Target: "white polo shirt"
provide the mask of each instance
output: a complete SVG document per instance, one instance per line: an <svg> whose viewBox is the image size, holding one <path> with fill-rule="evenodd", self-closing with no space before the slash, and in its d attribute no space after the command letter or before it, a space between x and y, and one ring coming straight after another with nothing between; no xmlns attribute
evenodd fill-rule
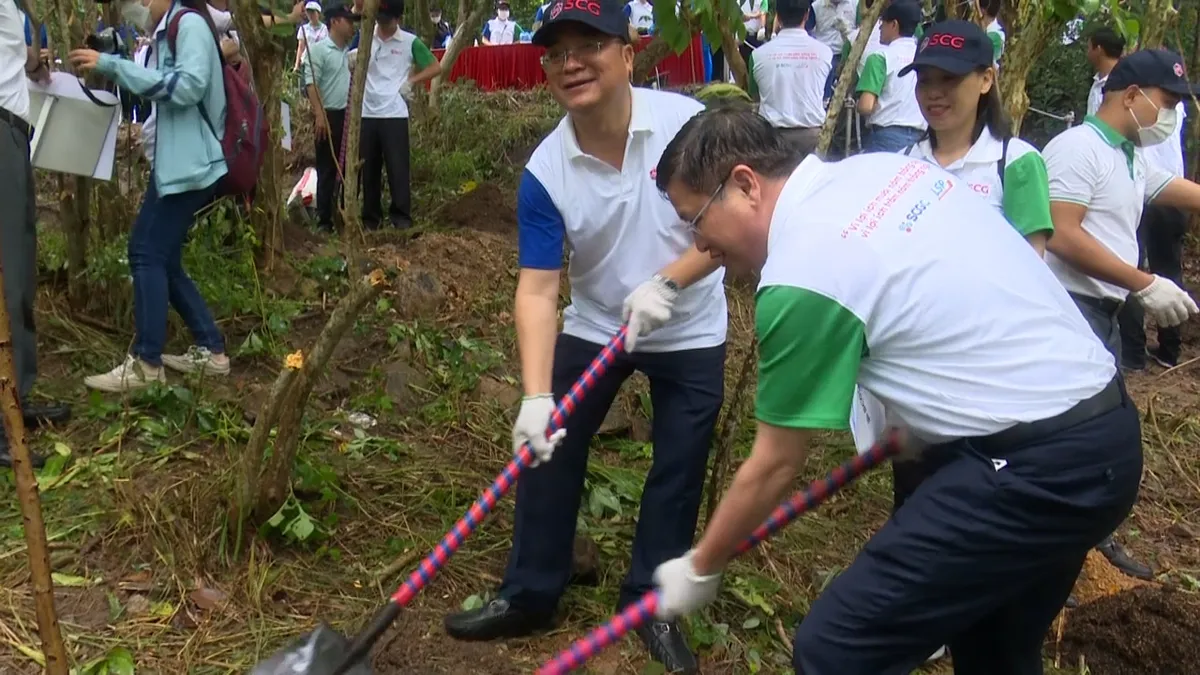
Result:
<svg viewBox="0 0 1200 675"><path fill-rule="evenodd" d="M913 61L917 48L915 38L902 36L866 58L857 87L858 93L869 92L878 96L875 111L865 120L869 127L906 127L924 130L927 126L916 99L915 91L917 76L915 72L910 72L901 77L898 72Z"/></svg>
<svg viewBox="0 0 1200 675"><path fill-rule="evenodd" d="M30 105L27 80L25 69L27 50L24 34L24 17L14 0L0 0L0 107L28 122Z"/></svg>
<svg viewBox="0 0 1200 675"><path fill-rule="evenodd" d="M1089 90L1087 101L1086 114L1093 115L1098 111L1103 99L1103 88L1107 80L1107 75L1101 75L1097 72L1093 78L1093 82Z"/></svg>
<svg viewBox="0 0 1200 675"><path fill-rule="evenodd" d="M1049 207L1048 179L1045 163L1040 153L1030 144L1018 138L1010 138L1005 152L1005 143L999 139L986 127L965 156L943 168L962 180L965 187L983 198L1005 217L1011 226L1024 236L1039 232L1052 233L1053 227ZM906 149L903 154L937 164L930 141L926 139Z"/></svg>
<svg viewBox="0 0 1200 675"><path fill-rule="evenodd" d="M747 63L749 75L749 92L760 96L759 113L774 126L784 128L818 128L824 123L825 107L823 101L825 83L832 66L833 50L808 34L803 28L784 28L769 41L752 52Z"/></svg>
<svg viewBox="0 0 1200 675"><path fill-rule="evenodd" d="M740 3L740 8L743 14L752 14L757 12L764 11L764 0L742 0ZM744 25L748 38L755 38L759 30L764 27L764 23L762 19L757 18L748 21L744 21Z"/></svg>
<svg viewBox="0 0 1200 675"><path fill-rule="evenodd" d="M1145 161L1142 153L1126 138L1110 126L1097 118L1088 116L1082 124L1065 130L1048 143L1043 152L1049 177L1050 201L1068 202L1088 207L1081 227L1128 265L1137 266L1139 257L1136 233L1144 205L1154 199L1174 177L1169 173ZM1096 298L1124 301L1128 293L1127 289L1087 276L1047 250L1045 261L1068 291Z"/></svg>
<svg viewBox="0 0 1200 675"><path fill-rule="evenodd" d="M654 25L653 6L650 2L645 2L641 0L631 0L625 6L625 13L631 24L637 29L649 29Z"/></svg>
<svg viewBox="0 0 1200 675"><path fill-rule="evenodd" d="M858 3L854 0L815 0L811 6L815 22L812 36L828 47L836 54L840 54L846 40L838 29L839 21L845 25L848 30L853 29L856 23L856 15Z"/></svg>
<svg viewBox="0 0 1200 675"><path fill-rule="evenodd" d="M998 21L993 19L986 29L986 33L993 45L993 52L994 60L997 64L1003 56L1006 39L1006 34L1003 28Z"/></svg>
<svg viewBox="0 0 1200 675"><path fill-rule="evenodd" d="M494 45L506 45L515 43L519 37L520 29L519 25L511 19L503 21L498 18L494 17L484 23L483 35Z"/></svg>
<svg viewBox="0 0 1200 675"><path fill-rule="evenodd" d="M433 62L434 58L428 47L415 35L398 28L392 36L384 39L376 29L371 46L371 57L369 61L362 105L362 118L369 119L407 118L409 114L407 104L401 93L401 89L406 83L412 72L414 64L422 68ZM357 49L347 54L350 62L354 61Z"/></svg>
<svg viewBox="0 0 1200 675"><path fill-rule="evenodd" d="M306 23L297 30L297 39L302 45L306 42L310 45L329 37L328 27L323 23L318 23L315 27L310 23Z"/></svg>
<svg viewBox="0 0 1200 675"><path fill-rule="evenodd" d="M678 94L633 87L633 108L624 160L621 170L581 151L568 116L538 145L525 168L518 191L519 264L523 268L554 270L562 268L564 248L569 252L570 305L564 310L564 332L596 344L606 343L621 325L624 299L638 286L694 246L691 232L655 185L656 168L662 152L686 121L704 109L698 101ZM662 352L713 347L726 341L727 307L723 284L723 268L680 292L670 322L638 341L638 351Z"/></svg>
<svg viewBox="0 0 1200 675"><path fill-rule="evenodd" d="M868 58L873 54L877 53L883 50L884 46L881 41L880 32L880 23L876 22L869 35L867 44L864 49L862 56L857 63L855 71L860 78ZM847 41L842 49L842 59L847 58L853 42L857 39L858 32L862 29L860 26L851 31Z"/></svg>
<svg viewBox="0 0 1200 675"><path fill-rule="evenodd" d="M1177 106L1177 119L1176 126L1170 137L1156 145L1144 147L1142 151L1146 160L1161 169L1168 172L1176 177L1184 177L1185 172L1182 140L1182 132L1187 114L1187 107L1182 100Z"/></svg>
<svg viewBox="0 0 1200 675"><path fill-rule="evenodd" d="M768 238L768 257L760 275L755 314L760 353L756 413L759 420L779 427L847 429L856 384L880 400L890 417L932 443L997 433L1018 423L1049 419L1102 390L1116 374L1115 364L1060 284L1030 246L984 201L975 197L957 177L931 164L892 153L876 153L828 163L809 155L789 178L773 211Z"/></svg>

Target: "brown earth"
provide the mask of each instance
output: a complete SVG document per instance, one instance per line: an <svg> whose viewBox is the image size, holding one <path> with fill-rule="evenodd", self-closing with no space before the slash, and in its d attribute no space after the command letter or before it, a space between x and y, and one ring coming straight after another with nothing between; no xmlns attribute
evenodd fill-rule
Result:
<svg viewBox="0 0 1200 675"><path fill-rule="evenodd" d="M1072 668L1085 664L1090 675L1194 675L1200 666L1200 598L1164 587L1140 587L1087 603L1068 613L1061 647L1066 667Z"/></svg>
<svg viewBox="0 0 1200 675"><path fill-rule="evenodd" d="M442 209L436 219L440 226L457 229L469 228L481 231L514 234L516 230L515 203L515 192L506 190L494 183L484 183L465 193Z"/></svg>

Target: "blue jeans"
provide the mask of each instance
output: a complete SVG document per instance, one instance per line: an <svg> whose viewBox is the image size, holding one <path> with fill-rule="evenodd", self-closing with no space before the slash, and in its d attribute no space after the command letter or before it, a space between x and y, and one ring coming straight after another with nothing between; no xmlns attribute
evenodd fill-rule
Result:
<svg viewBox="0 0 1200 675"><path fill-rule="evenodd" d="M1033 440L1009 444L997 440L967 439L929 448L918 463L925 478L912 487L888 522L870 539L853 562L812 605L797 630L793 653L795 672L807 675L903 675L911 672L941 645L949 645L957 675L1041 675L1043 638L1072 590L1087 553L1124 521L1136 499L1143 464L1138 412L1118 381L1120 404L1104 413ZM997 470L993 457L1008 462Z"/></svg>
<svg viewBox="0 0 1200 675"><path fill-rule="evenodd" d="M880 127L876 126L870 126L863 139L863 153L878 152L899 152L916 143L923 136L924 131L913 127L895 126Z"/></svg>
<svg viewBox="0 0 1200 675"><path fill-rule="evenodd" d="M202 296L182 267L182 250L197 212L212 201L216 186L185 193L160 197L157 192L153 175L151 175L141 208L131 234L128 247L128 259L133 280L136 335L130 354L153 366L159 367L166 340L169 307L173 305L194 337L195 344L216 353L225 353L224 340Z"/></svg>
<svg viewBox="0 0 1200 675"><path fill-rule="evenodd" d="M839 69L842 58L840 54L834 54L832 61L831 69L827 77L824 89L824 99L828 101L832 97L839 73Z"/></svg>
<svg viewBox="0 0 1200 675"><path fill-rule="evenodd" d="M659 564L688 552L692 545L704 484L707 460L723 395L724 345L710 348L661 353L620 354L567 420L567 434L551 461L523 472L517 486L513 541L500 594L514 606L533 612L552 612L567 586L572 569L573 544L587 469L589 446L626 378L638 369L649 377L652 409L653 460L643 488L632 553L632 565L620 591L619 606L630 604L653 588L653 573ZM559 335L555 348L553 388L556 400L561 398L603 347L568 335Z"/></svg>

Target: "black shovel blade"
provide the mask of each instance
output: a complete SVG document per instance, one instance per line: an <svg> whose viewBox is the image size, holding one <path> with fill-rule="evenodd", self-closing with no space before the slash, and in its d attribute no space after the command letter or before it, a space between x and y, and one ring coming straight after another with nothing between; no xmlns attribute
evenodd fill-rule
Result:
<svg viewBox="0 0 1200 675"><path fill-rule="evenodd" d="M305 635L283 650L255 666L249 675L335 675L336 669L340 667L350 650L349 640L326 624L323 623L313 631ZM360 662L342 672L338 675L372 675L372 671L366 663Z"/></svg>

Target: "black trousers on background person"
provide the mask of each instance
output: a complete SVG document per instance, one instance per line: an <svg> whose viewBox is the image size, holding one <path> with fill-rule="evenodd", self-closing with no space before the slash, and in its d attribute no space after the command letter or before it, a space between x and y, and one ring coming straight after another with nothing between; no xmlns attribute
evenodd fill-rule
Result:
<svg viewBox="0 0 1200 675"><path fill-rule="evenodd" d="M333 216L335 195L341 203L340 192L342 185L341 175L337 165L337 157L341 151L345 121L345 109L335 110L326 109L325 113L329 128L329 136L316 139L315 158L317 178L316 206L318 227L328 231L333 231Z"/></svg>
<svg viewBox="0 0 1200 675"><path fill-rule="evenodd" d="M1144 263L1150 273L1169 279L1182 287L1182 261L1183 245L1188 223L1186 213L1174 207L1148 205L1144 211L1138 231L1140 263ZM1144 368L1146 363L1146 337L1144 327L1144 310L1131 294L1118 315L1122 345L1121 366L1134 369ZM1166 367L1174 366L1180 357L1181 341L1179 327L1158 327L1158 347L1153 354Z"/></svg>
<svg viewBox="0 0 1200 675"><path fill-rule="evenodd" d="M362 166L363 201L362 216L363 224L366 229L377 229L383 224L382 203L382 172L386 168L391 196L388 218L391 226L402 229L411 226L410 153L408 118L369 118L362 120L360 139Z"/></svg>

